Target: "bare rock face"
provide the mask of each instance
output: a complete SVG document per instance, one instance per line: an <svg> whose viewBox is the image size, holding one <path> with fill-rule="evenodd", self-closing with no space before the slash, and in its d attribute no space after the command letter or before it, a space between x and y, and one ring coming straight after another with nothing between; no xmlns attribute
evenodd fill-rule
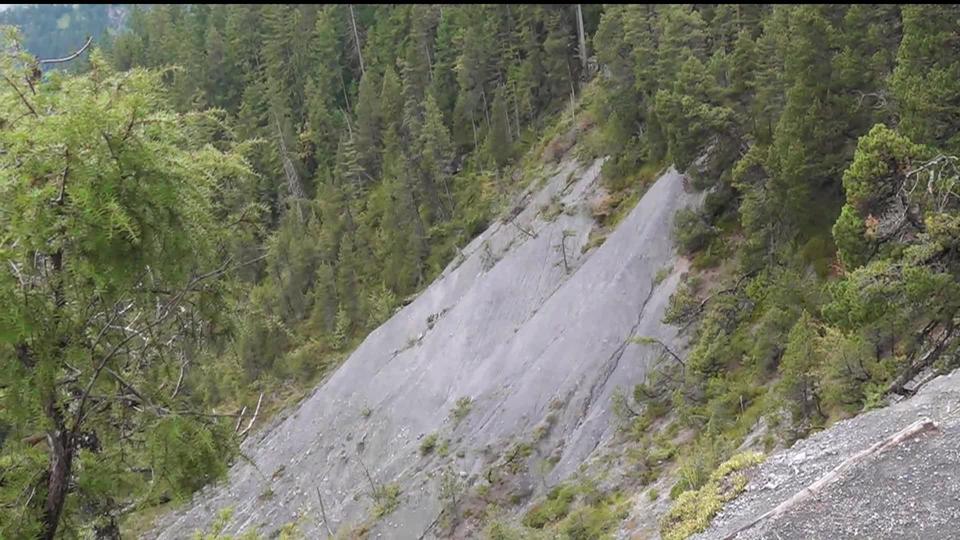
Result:
<svg viewBox="0 0 960 540"><path fill-rule="evenodd" d="M190 507L160 521L154 538L181 539L208 525L222 508L233 507L233 515L224 532L233 534L256 530L268 535L294 520L309 539L326 536L317 491L322 495L330 529L344 531L366 520L372 528L370 537L415 538L436 536L431 527L442 510L441 479L451 477L464 489L483 482L491 464L511 462L531 471L516 492L528 497L570 476L612 438L611 397L615 389L640 383L659 350L630 342L631 336L651 336L671 346L679 345L675 329L659 322L681 274L670 236L676 210L697 203L699 197L683 191L683 177L671 169L652 185L639 203L600 247L583 251L594 223L589 202L599 196L599 160L585 167L564 160L540 188L528 190L516 209L469 244L432 285L368 337L342 366L287 418L247 441L243 450L255 465L239 460L224 483L198 493ZM371 490L393 484L400 488L397 509L375 521ZM654 277L663 269L671 271L661 282Z"/></svg>
<svg viewBox="0 0 960 540"><path fill-rule="evenodd" d="M956 539L960 530L960 371L934 379L910 399L841 422L772 456L748 475L751 479L744 494L729 503L715 518L707 531L694 537L698 540L799 539L865 538L878 539ZM801 496L785 512L756 521L822 478L830 478L829 482L810 496ZM878 443L891 443L879 450ZM920 424L925 429L911 430ZM923 423L929 419L935 427Z"/></svg>

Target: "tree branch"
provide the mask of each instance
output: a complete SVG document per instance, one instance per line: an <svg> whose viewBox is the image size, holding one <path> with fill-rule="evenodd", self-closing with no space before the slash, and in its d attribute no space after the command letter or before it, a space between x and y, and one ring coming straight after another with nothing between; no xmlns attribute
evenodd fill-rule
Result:
<svg viewBox="0 0 960 540"><path fill-rule="evenodd" d="M184 379L185 370L189 362L185 360L181 364L178 380L176 384L175 388L171 395L171 399L176 398L176 397L180 390Z"/></svg>
<svg viewBox="0 0 960 540"><path fill-rule="evenodd" d="M34 108L29 102L26 97L21 91L17 85L9 78L5 75L2 76L8 84L14 89L24 104L35 117L39 118L39 115Z"/></svg>
<svg viewBox="0 0 960 540"><path fill-rule="evenodd" d="M258 416L262 403L263 396L263 392L261 392L258 401L256 408L253 415L248 423L246 427L239 435L240 438L243 438L250 431L256 420Z"/></svg>
<svg viewBox="0 0 960 540"><path fill-rule="evenodd" d="M66 57L54 59L37 60L39 65L54 64L68 62L80 56L90 45L92 41L92 36L88 36L86 41L82 47L74 53Z"/></svg>
<svg viewBox="0 0 960 540"><path fill-rule="evenodd" d="M316 490L320 506L321 514L323 521L325 527L329 538L333 538L334 536L333 532L329 524L329 521L326 514L324 505L319 487L316 487Z"/></svg>

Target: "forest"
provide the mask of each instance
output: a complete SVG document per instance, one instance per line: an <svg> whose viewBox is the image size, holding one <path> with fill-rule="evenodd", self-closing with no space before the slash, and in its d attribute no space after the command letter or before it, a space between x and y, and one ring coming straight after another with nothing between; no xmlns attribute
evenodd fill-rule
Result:
<svg viewBox="0 0 960 540"><path fill-rule="evenodd" d="M648 425L669 414L697 434L692 443L669 454L679 473L672 498L700 489L760 420L776 429L765 444L773 448L911 391L908 383L922 371L948 372L957 366L960 248L960 7L953 5L158 5L131 8L125 28L85 52L82 67L47 71L48 50L31 48L30 25L5 29L0 75L0 538L118 538L127 517L189 495L226 474L249 430L296 401L328 375L362 339L431 282L468 242L506 210L529 156L554 139L558 122L574 113L584 128L576 147L585 158L608 156L601 175L615 205L628 209L659 171L672 164L707 194L702 208L677 216L675 240L693 268L672 299L667 320L690 332L689 351L619 399L626 434L653 451ZM663 525L677 539L698 530L680 504ZM651 481L665 466L651 463L642 467Z"/></svg>
<svg viewBox="0 0 960 540"><path fill-rule="evenodd" d="M21 31L21 45L32 54L42 59L48 59L65 57L77 50L87 37L91 37L99 45L110 40L109 33L116 33L122 28L129 6L124 4L14 4L12 8L0 12L0 24L18 27ZM88 67L84 57L68 64L51 64L42 68L62 68L77 72L82 71Z"/></svg>

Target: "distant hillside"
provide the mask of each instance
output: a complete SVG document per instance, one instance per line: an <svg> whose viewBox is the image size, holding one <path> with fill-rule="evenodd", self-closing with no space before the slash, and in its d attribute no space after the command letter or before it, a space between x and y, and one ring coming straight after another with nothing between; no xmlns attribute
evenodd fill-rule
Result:
<svg viewBox="0 0 960 540"><path fill-rule="evenodd" d="M46 5L36 4L16 6L0 12L0 25L12 25L20 28L24 38L24 44L30 52L42 58L51 58L63 56L76 50L84 41L87 36L91 35L99 42L108 31L115 31L124 25L130 8L125 4L54 4Z"/></svg>

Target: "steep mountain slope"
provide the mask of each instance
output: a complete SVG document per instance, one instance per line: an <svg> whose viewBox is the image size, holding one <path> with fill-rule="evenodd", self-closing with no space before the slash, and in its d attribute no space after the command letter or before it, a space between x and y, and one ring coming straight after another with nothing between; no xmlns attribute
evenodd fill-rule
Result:
<svg viewBox="0 0 960 540"><path fill-rule="evenodd" d="M523 497L570 475L612 435L610 398L615 389L639 382L659 350L628 341L633 336L651 336L676 345L676 329L661 324L662 313L683 269L675 256L670 234L675 211L695 203L699 196L685 193L683 177L671 169L651 186L640 202L599 248L582 252L594 224L589 207L602 193L598 181L600 160L585 167L566 160L552 174L541 190L527 190L512 221L498 221L469 245L436 282L365 340L342 367L290 416L244 446L253 463L237 463L227 483L198 494L192 507L159 523L157 534L160 539L182 538L205 526L225 507L235 510L224 532L271 531L299 519L300 530L313 538L325 530L321 515L325 513L332 529L343 532L372 514L370 492L396 482L400 487L399 507L383 519L366 525L393 538L416 538L428 533L442 509L437 472L447 467L467 486L490 481L483 473L490 464L526 471L513 477L515 496ZM539 481L533 472L545 460L556 465ZM436 451L423 441L436 434ZM656 279L662 269L671 269L667 279ZM452 414L459 399L461 415ZM318 490L325 506L321 513Z"/></svg>

